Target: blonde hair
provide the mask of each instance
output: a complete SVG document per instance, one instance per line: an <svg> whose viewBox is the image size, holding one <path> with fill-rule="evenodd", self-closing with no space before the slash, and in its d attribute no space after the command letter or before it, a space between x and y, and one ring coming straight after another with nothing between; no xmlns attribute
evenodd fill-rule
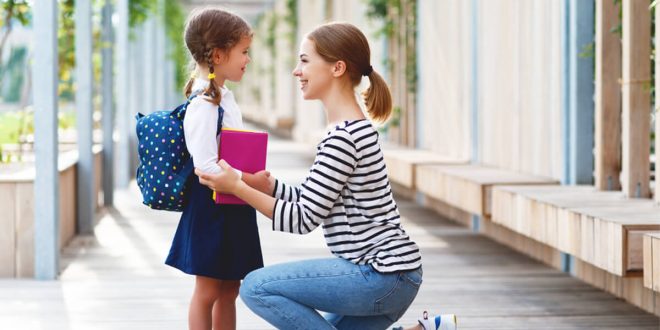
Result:
<svg viewBox="0 0 660 330"><path fill-rule="evenodd" d="M215 49L219 49L227 53L240 42L243 37L252 37L252 31L248 23L239 16L223 10L215 8L194 9L187 20L184 35L186 46L192 57L195 63L208 65L210 75L214 73L214 68L212 60L213 53ZM204 92L212 99L214 103L219 104L221 100L221 94L219 88L213 79L209 79L209 85ZM184 88L184 94L187 98L191 96L194 79L195 78L191 77Z"/></svg>
<svg viewBox="0 0 660 330"><path fill-rule="evenodd" d="M307 35L308 39L314 42L316 51L325 61L330 62L344 61L346 65L346 71L354 87L360 83L362 76L368 76L370 83L370 87L362 93L369 115L373 119L380 122L386 121L392 113L392 98L389 88L381 75L374 71L370 63L370 50L368 42L365 36L358 28L351 24L334 22L321 25Z"/></svg>

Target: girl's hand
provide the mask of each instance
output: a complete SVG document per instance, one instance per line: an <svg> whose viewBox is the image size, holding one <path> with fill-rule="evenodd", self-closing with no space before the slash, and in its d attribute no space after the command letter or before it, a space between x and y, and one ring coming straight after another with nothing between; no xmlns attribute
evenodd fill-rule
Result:
<svg viewBox="0 0 660 330"><path fill-rule="evenodd" d="M236 190L241 182L239 175L234 170L225 160L219 160L218 165L224 170L218 174L211 174L203 172L195 168L195 173L199 178L201 184L205 185L211 189L218 192L225 193L234 194Z"/></svg>

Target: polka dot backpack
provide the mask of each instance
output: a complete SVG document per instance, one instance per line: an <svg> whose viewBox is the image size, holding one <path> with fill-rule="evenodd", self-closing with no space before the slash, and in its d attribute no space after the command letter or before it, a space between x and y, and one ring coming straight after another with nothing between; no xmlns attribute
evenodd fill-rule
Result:
<svg viewBox="0 0 660 330"><path fill-rule="evenodd" d="M145 115L138 113L136 117L136 130L138 141L138 149L139 163L136 175L136 180L143 197L143 203L153 209L182 212L187 202L186 184L194 169L192 160L185 143L183 125L186 109L190 102L195 96L191 96L186 103L180 105L173 110L155 112ZM224 111L222 107L218 107L219 116L216 135L220 133Z"/></svg>

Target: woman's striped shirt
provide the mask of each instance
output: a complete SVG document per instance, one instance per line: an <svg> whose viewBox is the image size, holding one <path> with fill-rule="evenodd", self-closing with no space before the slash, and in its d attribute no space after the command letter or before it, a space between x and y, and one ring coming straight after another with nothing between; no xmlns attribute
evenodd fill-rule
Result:
<svg viewBox="0 0 660 330"><path fill-rule="evenodd" d="M401 226L400 217L386 172L386 167L378 139L378 134L368 119L344 122L328 132L327 136L317 147L318 152L308 175L301 187L291 187L277 180L273 195L276 199L273 216L273 230L301 234L309 233L320 225L323 227L325 239L333 254L357 264L370 264L378 271L384 273L418 268L421 264L421 257L418 247L409 237Z"/></svg>

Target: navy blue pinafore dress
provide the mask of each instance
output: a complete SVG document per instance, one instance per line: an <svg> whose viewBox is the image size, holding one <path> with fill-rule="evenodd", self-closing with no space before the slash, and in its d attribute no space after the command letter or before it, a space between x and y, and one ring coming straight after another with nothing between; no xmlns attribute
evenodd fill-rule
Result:
<svg viewBox="0 0 660 330"><path fill-rule="evenodd" d="M258 230L255 209L248 205L234 205L216 204L212 198L214 192L209 188L199 183L199 178L192 172L187 185L189 198L181 217L170 250L165 263L188 274L209 277L221 280L242 280L250 271L263 267L263 261ZM224 112L220 106L219 112L221 124Z"/></svg>

